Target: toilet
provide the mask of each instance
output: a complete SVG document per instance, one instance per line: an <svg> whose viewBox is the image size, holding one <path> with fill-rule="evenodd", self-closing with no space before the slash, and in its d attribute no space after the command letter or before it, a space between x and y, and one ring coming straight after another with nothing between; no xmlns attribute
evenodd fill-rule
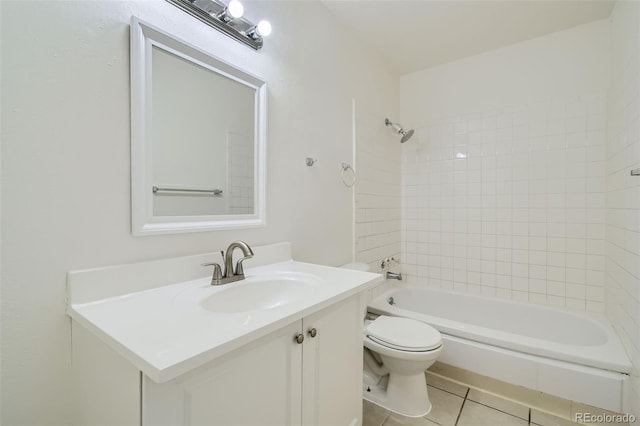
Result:
<svg viewBox="0 0 640 426"><path fill-rule="evenodd" d="M409 318L378 315L369 313L365 319L363 336L364 350L364 362L363 395L364 399L391 411L407 417L421 417L431 412L431 405L428 394L425 374L425 370L436 361L443 348L442 338L438 330L422 322ZM342 266L349 269L369 270L368 265L356 263Z"/></svg>
<svg viewBox="0 0 640 426"><path fill-rule="evenodd" d="M443 345L440 333L435 328L416 320L401 317L379 316L373 320L366 320L364 330L364 384L363 393L364 399L396 413L410 417L420 417L429 413L431 409L426 383L425 370L435 362L442 350Z"/></svg>

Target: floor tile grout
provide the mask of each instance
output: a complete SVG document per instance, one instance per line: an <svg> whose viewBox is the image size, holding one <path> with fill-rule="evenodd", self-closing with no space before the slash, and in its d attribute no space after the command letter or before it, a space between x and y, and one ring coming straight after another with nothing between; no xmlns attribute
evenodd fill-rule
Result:
<svg viewBox="0 0 640 426"><path fill-rule="evenodd" d="M519 419L526 420L529 424L531 420L531 408L524 405L520 403L515 401L510 401L516 404L518 404L524 407L528 408L528 418L524 418L505 411L499 409L488 404L473 400L474 399L468 399L473 402L484 406ZM471 388L467 386L465 386L467 389L465 396L463 397L455 393L437 386L435 385L428 384L428 386L439 390L458 397L464 399L463 406L470 392ZM496 395L497 398L505 399L497 395ZM459 414L460 416L461 410Z"/></svg>
<svg viewBox="0 0 640 426"><path fill-rule="evenodd" d="M387 410L386 416L385 417L381 423L380 426L384 426L385 424L391 416L391 412Z"/></svg>
<svg viewBox="0 0 640 426"><path fill-rule="evenodd" d="M508 412L502 410L496 407L489 405L486 403L484 403L470 399L470 401L483 406L499 412L516 418L530 422L530 415L531 410L532 409L528 408L529 415L528 416L529 418L527 419L521 417Z"/></svg>
<svg viewBox="0 0 640 426"><path fill-rule="evenodd" d="M434 388L452 395L456 396L460 398L465 398L466 396L466 394L465 393L465 397L464 397L453 392L439 387L434 385L429 384L426 386ZM470 389L468 386L466 391L467 395Z"/></svg>
<svg viewBox="0 0 640 426"><path fill-rule="evenodd" d="M457 426L463 409L468 397L470 390L468 387L464 398L462 404L455 422L454 426Z"/></svg>
<svg viewBox="0 0 640 426"><path fill-rule="evenodd" d="M430 424L439 426L446 425L451 425L452 416L457 415L452 426L457 426L463 424L468 421L473 421L478 412L487 413L487 409L493 412L492 416L509 416L509 418L517 419L518 424L525 424L531 426L540 426L533 422L533 408L524 404L487 392L485 392L495 397L496 401L492 402L493 398L486 399L470 391L476 389L469 386L463 386L457 389L447 386L447 383L440 383L441 386L428 384L429 387L442 393L440 395L448 395L445 400L454 401L462 401L457 414L453 410L449 411L448 417L445 422L433 420L427 416L421 417ZM380 413L381 421L375 423L371 423L363 426L388 426L404 424L406 420L400 419L404 416L394 417L392 412L386 410ZM501 400L519 405L519 407L515 407L509 412L503 410L510 410L510 407L503 404L497 400ZM419 420L415 421L411 420L407 425L423 425ZM466 409L464 421L461 424L462 418L462 413ZM485 399L483 403L473 399ZM461 402L450 402L456 405ZM507 417L501 417L508 422ZM485 391L478 389L479 393ZM496 405L502 408L498 408L492 405ZM570 423L578 426L578 423ZM469 400L472 404L468 403Z"/></svg>

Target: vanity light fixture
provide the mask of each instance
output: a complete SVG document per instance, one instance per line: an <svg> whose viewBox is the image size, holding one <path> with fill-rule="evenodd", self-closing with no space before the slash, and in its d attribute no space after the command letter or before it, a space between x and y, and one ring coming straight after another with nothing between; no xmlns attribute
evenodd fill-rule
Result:
<svg viewBox="0 0 640 426"><path fill-rule="evenodd" d="M263 45L263 37L267 37L271 32L271 24L265 20L261 20L257 25L243 17L244 13L244 7L239 0L232 0L226 5L218 0L166 0L186 12L218 30L230 37L247 45L255 50L259 50Z"/></svg>
<svg viewBox="0 0 640 426"><path fill-rule="evenodd" d="M219 20L220 19L226 23L227 23L233 19L241 18L244 13L244 7L239 0L231 0L225 9L216 16Z"/></svg>
<svg viewBox="0 0 640 426"><path fill-rule="evenodd" d="M255 39L259 37L266 37L270 35L272 30L271 25L267 20L261 20L258 24L247 33L248 36Z"/></svg>

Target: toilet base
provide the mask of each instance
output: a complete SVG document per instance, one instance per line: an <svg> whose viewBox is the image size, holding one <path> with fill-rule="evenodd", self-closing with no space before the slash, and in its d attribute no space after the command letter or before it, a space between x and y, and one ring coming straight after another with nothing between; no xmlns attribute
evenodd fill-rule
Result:
<svg viewBox="0 0 640 426"><path fill-rule="evenodd" d="M401 375L397 374L384 376L380 377L365 370L363 384L363 398L366 400L390 411L408 417L422 417L426 415L430 412L432 407L429 398L424 374L414 375Z"/></svg>

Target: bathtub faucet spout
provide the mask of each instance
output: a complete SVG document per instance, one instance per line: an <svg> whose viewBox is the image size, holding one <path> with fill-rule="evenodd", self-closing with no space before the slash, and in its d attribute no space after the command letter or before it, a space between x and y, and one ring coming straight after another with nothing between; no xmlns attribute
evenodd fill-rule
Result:
<svg viewBox="0 0 640 426"><path fill-rule="evenodd" d="M400 273L396 273L388 271L386 273L386 277L387 279L391 279L402 280L402 274Z"/></svg>

